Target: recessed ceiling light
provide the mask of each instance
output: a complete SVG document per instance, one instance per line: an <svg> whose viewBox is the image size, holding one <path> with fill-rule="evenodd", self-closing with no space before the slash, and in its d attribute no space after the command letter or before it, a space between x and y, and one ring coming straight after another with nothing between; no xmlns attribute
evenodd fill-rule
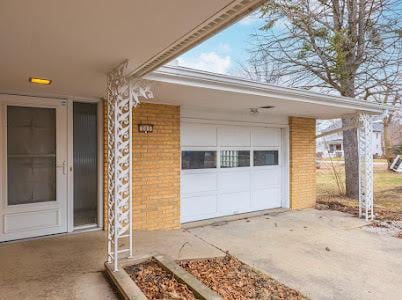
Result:
<svg viewBox="0 0 402 300"><path fill-rule="evenodd" d="M33 77L29 77L29 82L40 85L50 85L52 82L52 80L41 78Z"/></svg>

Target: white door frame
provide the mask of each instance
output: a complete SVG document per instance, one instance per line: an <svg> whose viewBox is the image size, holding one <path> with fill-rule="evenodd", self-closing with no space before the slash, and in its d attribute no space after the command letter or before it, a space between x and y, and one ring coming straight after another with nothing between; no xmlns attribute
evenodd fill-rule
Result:
<svg viewBox="0 0 402 300"><path fill-rule="evenodd" d="M66 102L63 100L56 100L37 97L33 97L10 95L0 95L1 114L3 122L7 122L6 110L7 106L16 106L35 107L56 108L56 122L57 129L56 142L56 166L57 178L56 201L31 204L22 204L14 207L7 204L7 154L6 131L5 133L6 124L1 124L0 137L1 142L0 153L0 215L2 218L0 226L0 240L20 239L40 235L59 233L67 231L67 224L68 220L67 211L67 174L63 175L67 170L64 162L67 160L67 152L64 147L57 146L64 143L62 141L67 145L66 127L67 123L67 116L65 112L60 111L60 107L65 106ZM7 234L5 231L7 223L6 220L7 216L12 215L18 218L31 212L41 214L51 213L56 211L58 226L53 225L49 227L41 227L36 230L16 232Z"/></svg>
<svg viewBox="0 0 402 300"><path fill-rule="evenodd" d="M83 230L86 228L74 228L74 196L73 165L73 102L93 103L97 103L98 137L98 219L97 228L103 229L104 220L103 181L104 153L103 136L103 101L91 99L59 98L51 98L25 95L5 94L0 94L0 105L6 103L10 105L27 105L39 107L54 104L58 102L67 106L66 122L67 156L66 203L67 225L66 232L72 232L76 229ZM6 182L4 177L5 167L4 154L3 147L0 145L0 216L3 209L3 202ZM4 137L2 127L0 130L0 140L2 145ZM2 230L3 225L0 219L0 230Z"/></svg>
<svg viewBox="0 0 402 300"><path fill-rule="evenodd" d="M103 100L86 100L70 98L67 101L67 124L68 147L68 202L68 232L72 232L75 230L80 230L96 228L103 228L104 218L103 210L104 206L103 201L103 149ZM98 124L97 128L98 138L98 201L98 218L97 226L85 226L74 227L74 179L73 156L73 102L90 103L97 103L97 120Z"/></svg>

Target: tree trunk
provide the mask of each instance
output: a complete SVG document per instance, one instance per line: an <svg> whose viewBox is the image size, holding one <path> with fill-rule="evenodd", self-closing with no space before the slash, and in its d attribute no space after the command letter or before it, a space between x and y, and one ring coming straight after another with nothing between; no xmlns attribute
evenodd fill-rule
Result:
<svg viewBox="0 0 402 300"><path fill-rule="evenodd" d="M343 131L343 141L345 164L345 178L346 192L346 196L353 199L359 199L359 168L358 145L357 128L354 128ZM343 127L349 127L354 125L354 121L353 117L346 117L342 119L342 123Z"/></svg>

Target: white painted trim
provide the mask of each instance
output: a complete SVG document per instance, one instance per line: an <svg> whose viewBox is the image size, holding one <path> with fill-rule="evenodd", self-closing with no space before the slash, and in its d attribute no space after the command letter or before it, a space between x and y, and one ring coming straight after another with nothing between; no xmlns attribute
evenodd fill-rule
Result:
<svg viewBox="0 0 402 300"><path fill-rule="evenodd" d="M128 72L127 77L138 78L164 64L207 39L213 35L234 23L235 21L240 19L255 10L263 4L266 0L233 0L221 9L210 16L203 22L179 38L163 49L156 55L152 57L144 63L137 67L128 66Z"/></svg>
<svg viewBox="0 0 402 300"><path fill-rule="evenodd" d="M104 224L104 185L103 187L104 181L104 168L103 170L104 164L104 142L103 144L104 138L104 117L103 112L104 108L104 104L102 100L98 101L97 110L98 132L98 156L97 160L98 164L98 224L97 224L99 228L103 228Z"/></svg>
<svg viewBox="0 0 402 300"><path fill-rule="evenodd" d="M386 110L393 110L395 109L387 105L360 101L351 98L321 94L320 93L298 89L281 87L239 78L231 76L218 74L180 67L164 66L149 74L145 75L144 79L149 80L195 87L212 89L230 92L268 97L274 99L324 105L332 107L338 107L379 114Z"/></svg>
<svg viewBox="0 0 402 300"><path fill-rule="evenodd" d="M215 119L197 118L185 117L181 117L181 121L185 123L204 124L219 125L240 126L266 127L275 128L289 128L289 124L280 124L270 123L260 122L238 121L235 120L231 121L219 120Z"/></svg>
<svg viewBox="0 0 402 300"><path fill-rule="evenodd" d="M282 175L281 182L281 189L282 208L290 208L290 201L289 197L290 193L290 159L289 152L290 154L289 143L289 128L282 128L281 133L281 138L282 146L281 144L282 152L282 168L281 177Z"/></svg>
<svg viewBox="0 0 402 300"><path fill-rule="evenodd" d="M95 103L99 101L99 98L87 98L79 97L71 95L55 94L43 93L39 93L31 92L27 93L16 90L0 90L0 95L19 97L40 98L40 99L61 100L68 100L74 98L75 101L82 102L86 102Z"/></svg>
<svg viewBox="0 0 402 300"><path fill-rule="evenodd" d="M0 94L0 103L7 103L13 105L18 105L40 107L48 107L52 105L55 105L61 101L65 101L67 108L67 164L68 168L67 183L67 209L66 213L67 223L67 231L72 232L76 230L81 230L84 228L80 227L74 228L74 184L73 161L73 102L98 103L98 223L96 227L103 228L103 172L103 120L102 101L98 99L81 99L58 97L44 97L32 95L4 94ZM6 192L7 194L5 179L3 170L0 173L0 189L2 192L2 199L6 199ZM3 156L0 160L0 170L2 170L6 167ZM42 206L47 203L40 203L35 206ZM6 147L6 143L2 143L5 148ZM34 104L32 104L32 100L35 100ZM6 153L4 148L2 153ZM2 138L2 133L1 131L0 138Z"/></svg>
<svg viewBox="0 0 402 300"><path fill-rule="evenodd" d="M74 231L74 183L73 152L73 110L73 100L69 99L67 102L67 134L68 168L68 185L67 189L68 193L67 216L68 224L67 229L68 227L68 233Z"/></svg>
<svg viewBox="0 0 402 300"><path fill-rule="evenodd" d="M98 146L97 144L98 152L98 159L97 157L98 164L97 168L98 172L97 196L97 211L98 221L96 226L103 229L104 219L103 211L104 207L103 202L103 130L103 105L102 100L92 100L70 99L68 101L68 152L68 165L69 173L68 180L69 178L68 189L68 232L72 232L77 230L81 231L86 228L93 228L94 224L90 224L82 226L74 226L74 184L73 149L74 145L73 140L73 102L88 103L97 103L97 132Z"/></svg>
<svg viewBox="0 0 402 300"><path fill-rule="evenodd" d="M281 208L286 208L287 210L290 206L289 196L290 192L289 159L289 126L287 125L262 123L263 122L252 123L254 122L234 121L206 120L204 119L188 118L181 116L181 127L186 124L195 124L222 125L226 125L250 128L250 131L254 127L273 128L280 129L280 136L281 140L279 145L275 146L253 146L252 139L252 135L250 134L250 146L222 146L216 140L216 146L182 146L182 141L180 141L180 151L216 151L216 168L194 169L183 170L181 167L181 154L180 157L180 179L182 175L201 174L217 174L221 171L226 172L237 172L259 170L267 170L279 167L281 172L280 187ZM221 150L229 150L227 149L246 150L250 150L250 166L232 169L222 169L221 166L220 156ZM279 159L278 160L278 165L272 166L254 166L254 151L258 150L278 150ZM180 186L180 205L182 200L182 186ZM181 220L183 219L180 217L181 224L190 223ZM218 176L216 180L220 180Z"/></svg>
<svg viewBox="0 0 402 300"><path fill-rule="evenodd" d="M67 104L65 100L36 97L33 100L31 96L10 95L0 94L0 111L2 115L3 124L1 124L0 135L2 141L0 149L0 186L1 190L0 199L0 216L20 215L34 212L47 211L55 211L57 214L57 225L47 227L43 227L37 232L44 235L66 232L68 227L68 175L62 177L65 185L64 187L62 182L58 182L56 185L64 191L57 191L57 197L56 201L23 204L10 207L7 203L7 162L7 134L4 129L7 123L7 115L6 106L19 106L45 108L52 108L56 109L56 132L58 133L56 137L56 172L60 172L57 170L64 167L64 162L68 161L68 154L65 148L60 147L60 142L67 143L67 132L66 128L67 124ZM6 223L6 217L0 224L0 242L3 239L19 239L29 237L36 233L36 227L31 230L15 233L5 233ZM61 213L65 214L65 219L61 217ZM60 230L55 231L55 227L60 227ZM58 161L59 158L66 159L62 161ZM59 131L60 128L65 129ZM64 112L60 111L63 108Z"/></svg>

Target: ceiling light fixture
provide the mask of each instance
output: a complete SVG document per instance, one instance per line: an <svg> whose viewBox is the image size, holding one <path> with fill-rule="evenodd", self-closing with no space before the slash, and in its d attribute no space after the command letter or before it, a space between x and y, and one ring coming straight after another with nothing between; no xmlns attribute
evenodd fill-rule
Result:
<svg viewBox="0 0 402 300"><path fill-rule="evenodd" d="M50 85L52 82L52 80L41 78L33 77L29 77L29 82L34 84L43 85Z"/></svg>

